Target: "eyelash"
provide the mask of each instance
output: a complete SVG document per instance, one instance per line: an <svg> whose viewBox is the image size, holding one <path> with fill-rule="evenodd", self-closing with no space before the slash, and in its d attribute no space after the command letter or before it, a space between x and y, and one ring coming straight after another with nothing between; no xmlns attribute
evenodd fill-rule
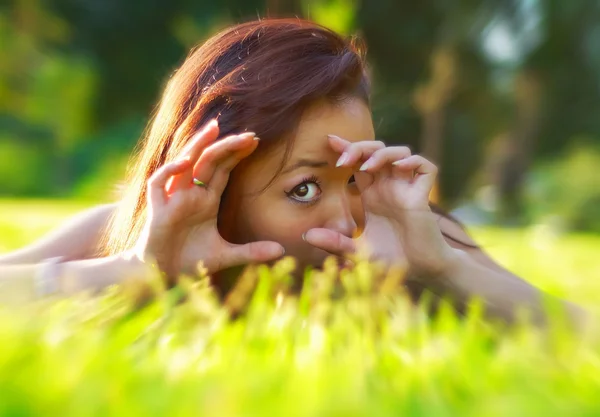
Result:
<svg viewBox="0 0 600 417"><path fill-rule="evenodd" d="M297 199L292 196L295 189L302 185L307 184L314 183L321 191L321 182L318 177L313 174L311 176L303 178L301 182L295 186L289 191L283 191L293 203L298 204L305 206L309 206L316 203L319 200L317 199L310 201L302 201ZM356 182L355 181L354 174L348 179L348 184L352 184Z"/></svg>
<svg viewBox="0 0 600 417"><path fill-rule="evenodd" d="M321 191L321 181L314 174L310 176L303 178L301 182L295 186L289 191L285 191L285 193L293 203L294 203L306 206L312 205L318 201L318 198L314 200L310 201L301 201L293 197L294 190L295 190L302 185L314 183Z"/></svg>

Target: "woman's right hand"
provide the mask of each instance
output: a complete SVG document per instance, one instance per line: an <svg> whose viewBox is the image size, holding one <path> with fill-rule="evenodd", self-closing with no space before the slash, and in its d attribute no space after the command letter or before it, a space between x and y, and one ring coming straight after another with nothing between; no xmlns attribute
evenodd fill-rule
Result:
<svg viewBox="0 0 600 417"><path fill-rule="evenodd" d="M227 184L231 170L244 158L251 154L258 146L258 138L250 132L230 136L216 142L219 132L217 121L212 121L194 136L177 161L168 163L157 170L148 182L147 199L147 220L141 236L133 251L134 255L144 262L155 262L169 280L174 280L180 273L197 275L200 262L209 274L229 267L247 263L272 261L284 255L284 249L279 243L266 241L237 245L223 240L217 228L217 218L221 196ZM195 179L202 181L200 186L194 183Z"/></svg>

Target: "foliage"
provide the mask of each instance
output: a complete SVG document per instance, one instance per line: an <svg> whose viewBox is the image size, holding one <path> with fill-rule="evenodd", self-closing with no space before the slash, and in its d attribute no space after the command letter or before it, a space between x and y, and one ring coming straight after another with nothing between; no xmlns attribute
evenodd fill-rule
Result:
<svg viewBox="0 0 600 417"><path fill-rule="evenodd" d="M156 286L159 296L144 308L133 302L137 287L112 288L97 297L85 294L67 299L42 301L28 306L0 306L0 416L30 415L65 416L96 415L276 415L309 416L322 415L359 416L400 415L415 416L596 415L600 410L597 393L600 388L600 340L594 334L574 335L565 327L557 311L549 329L543 330L524 323L511 328L482 319L482 305L474 300L466 316L459 319L445 303L434 318L425 315L427 301L414 308L392 275L383 278L366 262L341 275L344 295L334 291L337 273L334 263L311 274L300 297L285 292L292 263L288 258L270 270L264 266L246 273L234 295L222 305L206 281L184 281L169 293ZM476 239L499 261L550 293L587 304L599 303L597 252L600 247L599 237L580 235L560 237L547 228L526 230L475 229ZM2 200L0 204L0 251L16 248L49 230L69 215L85 208L91 202ZM231 320L229 312L244 309L244 313Z"/></svg>
<svg viewBox="0 0 600 417"><path fill-rule="evenodd" d="M573 136L586 134L594 144L599 141L597 78L600 67L598 17L600 10L591 2L464 0L458 2L377 0L373 1L337 0L229 0L220 2L179 0L76 2L42 2L38 0L11 0L0 7L0 150L0 193L4 195L86 195L104 181L114 181L123 171L123 162L139 136L169 76L193 46L227 24L260 16L296 13L307 16L346 34L357 32L366 39L374 82L373 110L377 136L391 143L408 144L419 151L430 138L437 144L436 161L442 168L440 187L445 201L452 204L470 192L475 178L490 181L483 157L491 152L492 159L501 159L489 146L498 136L512 137L522 152L530 152L524 159L534 163L563 151ZM509 171L515 166L509 158L505 165Z"/></svg>
<svg viewBox="0 0 600 417"><path fill-rule="evenodd" d="M596 169L600 164L600 148L589 141L579 140L572 144L564 156L545 162L535 169L531 176L527 201L532 216L542 222L552 223L556 226L574 230L600 232L600 219L598 209L600 202L600 178Z"/></svg>
<svg viewBox="0 0 600 417"><path fill-rule="evenodd" d="M205 280L194 283L185 279L171 292L158 291L157 300L139 309L128 294L113 289L98 297L80 296L63 300L42 302L17 309L0 308L0 415L52 415L69 416L92 415L216 415L223 416L308 415L371 416L396 415L419 416L442 415L478 416L531 415L596 415L600 410L597 395L600 385L600 346L597 339L571 334L557 313L549 329L542 330L524 323L511 328L483 320L481 303L472 302L465 317L458 318L445 303L435 318L426 317L426 302L415 308L389 276L378 286L376 269L364 262L340 275L344 294L333 298L338 271L333 261L321 272L310 273L299 298L284 291L294 262L287 258L270 269L264 266L248 270L240 281L258 283L250 297L242 284L223 306ZM249 296L244 313L231 320L228 307Z"/></svg>

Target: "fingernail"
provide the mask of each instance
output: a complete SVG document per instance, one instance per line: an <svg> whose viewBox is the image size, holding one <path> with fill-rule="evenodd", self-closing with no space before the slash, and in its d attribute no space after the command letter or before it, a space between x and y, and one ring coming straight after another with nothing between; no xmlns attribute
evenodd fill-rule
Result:
<svg viewBox="0 0 600 417"><path fill-rule="evenodd" d="M285 248L282 247L281 253L282 251L281 256L284 256L286 252Z"/></svg>
<svg viewBox="0 0 600 417"><path fill-rule="evenodd" d="M260 137L256 136L252 139L255 141L260 141Z"/></svg>
<svg viewBox="0 0 600 417"><path fill-rule="evenodd" d="M369 170L367 169L371 166L370 165L369 161L365 162L359 169L359 171L364 171Z"/></svg>
<svg viewBox="0 0 600 417"><path fill-rule="evenodd" d="M344 151L338 160L336 164L336 167L339 167L343 165L347 161L349 157L347 153L345 152Z"/></svg>
<svg viewBox="0 0 600 417"><path fill-rule="evenodd" d="M343 139L340 137L336 135L330 134L326 135L330 138L336 139L344 142L348 142L347 140Z"/></svg>
<svg viewBox="0 0 600 417"><path fill-rule="evenodd" d="M218 126L218 122L217 119L211 119L207 125L208 128L210 128L214 126Z"/></svg>
<svg viewBox="0 0 600 417"><path fill-rule="evenodd" d="M255 137L257 135L253 132L245 132L241 134L238 136L242 139L246 139L251 137Z"/></svg>
<svg viewBox="0 0 600 417"><path fill-rule="evenodd" d="M305 242L306 240L306 233L305 231L302 235L302 238Z"/></svg>
<svg viewBox="0 0 600 417"><path fill-rule="evenodd" d="M403 164L401 163L405 160L399 160L395 161L391 164L394 165L398 165Z"/></svg>

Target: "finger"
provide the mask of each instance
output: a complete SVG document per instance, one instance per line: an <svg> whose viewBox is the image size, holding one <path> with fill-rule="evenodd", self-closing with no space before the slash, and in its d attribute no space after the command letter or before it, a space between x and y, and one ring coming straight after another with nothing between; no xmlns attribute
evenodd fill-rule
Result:
<svg viewBox="0 0 600 417"><path fill-rule="evenodd" d="M414 182L430 189L434 185L438 170L437 166L425 158L419 155L414 155L407 158L393 162L392 165L398 169L405 171L410 171L414 172Z"/></svg>
<svg viewBox="0 0 600 417"><path fill-rule="evenodd" d="M191 138L180 154L182 158L186 157L193 161L197 161L204 149L217 139L219 132L218 120L214 119L209 122L198 132ZM177 190L183 188L188 188L192 182L193 174L191 170L189 172L176 178L173 178L167 186L167 191L170 195Z"/></svg>
<svg viewBox="0 0 600 417"><path fill-rule="evenodd" d="M360 171L373 173L397 161L405 159L411 156L411 152L409 148L405 146L393 146L377 150L367 159L359 169Z"/></svg>
<svg viewBox="0 0 600 417"><path fill-rule="evenodd" d="M352 155L355 151L354 147L359 147L359 150L372 151L385 147L385 144L381 141L375 141L367 140L359 142L351 142L338 136L330 134L328 137L330 147L335 151L342 154L338 160L338 166L349 166L361 159ZM351 159L348 159L349 155ZM366 157L365 153L364 157Z"/></svg>
<svg viewBox="0 0 600 417"><path fill-rule="evenodd" d="M150 178L147 183L148 199L150 206L156 208L162 206L166 201L166 186L168 181L173 177L181 174L190 168L192 163L188 158L176 161L167 164L158 169Z"/></svg>
<svg viewBox="0 0 600 417"><path fill-rule="evenodd" d="M360 142L355 142L351 143L344 148L341 155L336 163L336 167L351 167L362 161L367 159L376 151L380 149L385 148L385 144L381 141L362 141Z"/></svg>
<svg viewBox="0 0 600 417"><path fill-rule="evenodd" d="M342 154L345 149L348 146L353 142L351 142L338 136L329 134L331 135L328 135L328 140L331 148L336 152Z"/></svg>
<svg viewBox="0 0 600 417"><path fill-rule="evenodd" d="M276 242L268 241L259 241L241 245L230 244L229 249L223 258L221 269L251 263L263 263L278 259L285 254L285 250L282 245Z"/></svg>
<svg viewBox="0 0 600 417"><path fill-rule="evenodd" d="M356 252L356 246L354 240L340 233L330 229L320 228L309 229L303 236L303 239L308 243L318 248L335 255L340 256L346 256Z"/></svg>
<svg viewBox="0 0 600 417"><path fill-rule="evenodd" d="M438 171L437 166L425 158L420 155L413 155L411 156L394 162L391 164L398 168L405 169L409 169L414 170L416 175L436 175Z"/></svg>
<svg viewBox="0 0 600 417"><path fill-rule="evenodd" d="M217 165L215 171L210 180L210 187L213 192L220 196L225 189L228 183L230 174L235 167L245 158L252 154L257 149L260 138L255 137L252 145L240 151L236 152Z"/></svg>
<svg viewBox="0 0 600 417"><path fill-rule="evenodd" d="M215 184L212 184L212 178L219 167L228 173L236 166L238 162L250 153L255 150L258 144L258 140L253 132L247 132L240 135L233 135L219 141L206 148L196 163L193 170L193 178L197 179L208 185L207 188L214 188ZM216 184L218 189L222 184Z"/></svg>
<svg viewBox="0 0 600 417"><path fill-rule="evenodd" d="M201 130L192 137L184 148L181 153L182 156L189 156L190 160L194 161L199 158L205 148L217 139L219 132L218 120L214 119L206 124Z"/></svg>
<svg viewBox="0 0 600 417"><path fill-rule="evenodd" d="M360 172L355 172L354 176L356 184L357 187L359 192L361 193L374 183L374 175L366 172L362 172L358 171Z"/></svg>

